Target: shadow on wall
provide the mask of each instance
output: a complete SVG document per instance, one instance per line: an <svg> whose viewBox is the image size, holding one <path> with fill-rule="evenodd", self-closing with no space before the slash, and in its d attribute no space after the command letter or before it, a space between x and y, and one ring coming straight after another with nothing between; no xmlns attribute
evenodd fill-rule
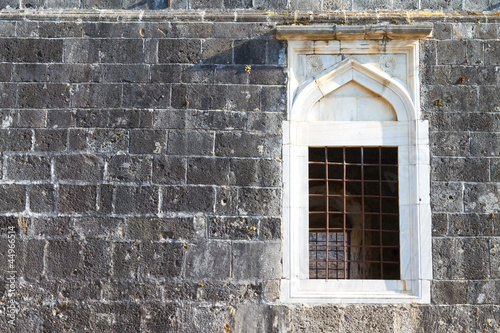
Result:
<svg viewBox="0 0 500 333"><path fill-rule="evenodd" d="M141 1L136 3L128 7L127 9L134 9L142 6L147 4L147 8L151 10L158 10L165 9L170 7L170 0L143 0Z"/></svg>

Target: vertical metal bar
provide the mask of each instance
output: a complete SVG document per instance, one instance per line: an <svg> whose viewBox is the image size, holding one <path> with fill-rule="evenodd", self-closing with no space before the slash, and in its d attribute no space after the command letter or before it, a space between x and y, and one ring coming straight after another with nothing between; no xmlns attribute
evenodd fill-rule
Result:
<svg viewBox="0 0 500 333"><path fill-rule="evenodd" d="M343 258L344 272L344 279L348 279L347 264L347 245L346 241L347 237L346 228L346 192L347 194L346 187L346 149L344 146L342 151L343 157L342 161L343 169L343 177L342 181L343 185L343 206L342 210L343 218L343 250L344 254Z"/></svg>
<svg viewBox="0 0 500 333"><path fill-rule="evenodd" d="M360 149L361 157L361 161L360 165L361 165L361 194L362 216L362 276L364 280L366 277L366 264L367 266L366 259L366 253L365 226L365 209L364 186L364 150L362 146Z"/></svg>
<svg viewBox="0 0 500 333"><path fill-rule="evenodd" d="M383 261L382 232L382 214L381 216L382 210L382 147L379 147L379 226L380 244L379 242L380 250L380 258L381 278L383 279L384 274L383 269Z"/></svg>
<svg viewBox="0 0 500 333"><path fill-rule="evenodd" d="M329 279L329 246L330 242L329 227L329 199L328 194L329 196L328 181L329 177L328 168L328 155L327 151L328 151L327 147L325 147L325 154L324 152L325 160L325 172L326 194L326 273L326 279Z"/></svg>

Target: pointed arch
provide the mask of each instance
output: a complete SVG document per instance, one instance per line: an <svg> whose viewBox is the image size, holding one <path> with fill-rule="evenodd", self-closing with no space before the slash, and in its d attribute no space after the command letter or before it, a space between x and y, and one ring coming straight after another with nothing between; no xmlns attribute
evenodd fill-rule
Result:
<svg viewBox="0 0 500 333"><path fill-rule="evenodd" d="M307 115L315 103L323 97L333 92L348 83L353 81L385 99L390 103L396 112L398 121L409 121L417 119L416 108L406 88L400 83L381 70L362 64L355 59L350 58L343 61L333 68L324 72L312 80L305 83L299 88L293 102L290 115L289 120L294 121L307 121Z"/></svg>

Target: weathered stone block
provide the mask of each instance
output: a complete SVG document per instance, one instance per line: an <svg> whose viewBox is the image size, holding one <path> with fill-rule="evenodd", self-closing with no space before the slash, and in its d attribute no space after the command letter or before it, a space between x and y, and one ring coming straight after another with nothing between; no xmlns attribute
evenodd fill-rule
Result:
<svg viewBox="0 0 500 333"><path fill-rule="evenodd" d="M195 127L205 129L218 129L222 130L243 129L247 128L247 123L249 119L253 113L248 114L244 112L220 111L202 111L198 112L193 112L192 118L196 120Z"/></svg>
<svg viewBox="0 0 500 333"><path fill-rule="evenodd" d="M351 7L351 1L349 0L324 0L323 3L322 9L325 10L349 10Z"/></svg>
<svg viewBox="0 0 500 333"><path fill-rule="evenodd" d="M213 133L207 131L195 130L173 130L168 132L167 154L176 155L201 155L210 156L213 151L213 144L214 138Z"/></svg>
<svg viewBox="0 0 500 333"><path fill-rule="evenodd" d="M462 184L454 182L431 182L431 207L434 212L463 212L463 201Z"/></svg>
<svg viewBox="0 0 500 333"><path fill-rule="evenodd" d="M101 185L97 186L97 212L101 214L108 214L112 213L112 208L113 194L114 190L112 185Z"/></svg>
<svg viewBox="0 0 500 333"><path fill-rule="evenodd" d="M109 126L116 128L148 128L152 127L153 114L153 110L140 110L134 109L130 110L109 110Z"/></svg>
<svg viewBox="0 0 500 333"><path fill-rule="evenodd" d="M220 133L216 133L215 153L219 156L249 157L261 157L268 156L272 154L271 148L268 143L270 138L265 135L246 132L235 132Z"/></svg>
<svg viewBox="0 0 500 333"><path fill-rule="evenodd" d="M30 227L33 231L33 235L40 237L50 238L53 237L67 237L71 232L70 218L66 217L55 217L51 218L47 217L42 217L38 218L33 218L32 223Z"/></svg>
<svg viewBox="0 0 500 333"><path fill-rule="evenodd" d="M71 107L76 108L119 108L121 105L122 85L116 84L102 84L79 84L73 89L71 99Z"/></svg>
<svg viewBox="0 0 500 333"><path fill-rule="evenodd" d="M143 58L143 43L142 39L99 39L99 59L101 63L141 63Z"/></svg>
<svg viewBox="0 0 500 333"><path fill-rule="evenodd" d="M95 67L93 73L94 80L98 82L105 82L110 83L119 82L117 83L126 82L134 82L132 83L149 82L149 66L141 64L113 65L115 64L102 64Z"/></svg>
<svg viewBox="0 0 500 333"><path fill-rule="evenodd" d="M496 280L491 281L468 281L468 293L467 298L468 304L500 304L500 281Z"/></svg>
<svg viewBox="0 0 500 333"><path fill-rule="evenodd" d="M187 169L187 184L202 184L225 185L229 184L231 176L228 159L211 157L213 158L198 157L200 158L192 157L194 158L188 158Z"/></svg>
<svg viewBox="0 0 500 333"><path fill-rule="evenodd" d="M500 151L500 137L499 133L493 132L488 133L480 132L471 133L470 141L471 145L471 155L476 157L491 156L498 156Z"/></svg>
<svg viewBox="0 0 500 333"><path fill-rule="evenodd" d="M126 152L128 149L128 131L120 129L94 129L86 133L87 139L87 145L90 150L95 152L106 153L111 153Z"/></svg>
<svg viewBox="0 0 500 333"><path fill-rule="evenodd" d="M63 155L55 157L55 170L56 178L62 180L78 180L94 182L101 181L103 178L104 161L101 156L80 154L76 155Z"/></svg>
<svg viewBox="0 0 500 333"><path fill-rule="evenodd" d="M196 279L202 279L217 280L229 278L231 261L231 245L227 243L218 241L206 241L193 244L188 244L187 248L185 270L186 277Z"/></svg>
<svg viewBox="0 0 500 333"><path fill-rule="evenodd" d="M162 130L131 130L130 133L130 153L135 154L159 154L164 153L166 144L166 132Z"/></svg>
<svg viewBox="0 0 500 333"><path fill-rule="evenodd" d="M449 236L480 236L483 232L483 226L486 227L488 226L484 224L484 217L480 214L449 214Z"/></svg>
<svg viewBox="0 0 500 333"><path fill-rule="evenodd" d="M198 83L213 84L214 80L216 65L210 65L199 64L191 66L182 66L182 76L181 81L184 83Z"/></svg>
<svg viewBox="0 0 500 333"><path fill-rule="evenodd" d="M76 126L76 116L74 111L66 110L51 110L46 114L47 116L46 122L48 128L56 129L57 128L67 128Z"/></svg>
<svg viewBox="0 0 500 333"><path fill-rule="evenodd" d="M261 111L265 111L284 112L286 109L286 87L269 87L263 86L261 93Z"/></svg>
<svg viewBox="0 0 500 333"><path fill-rule="evenodd" d="M95 331L106 332L120 332L141 331L141 309L140 305L132 302L118 303L109 303L107 304L99 302L100 303L92 303L91 308L89 311L92 317L91 322L93 323Z"/></svg>
<svg viewBox="0 0 500 333"><path fill-rule="evenodd" d="M28 155L11 155L6 157L6 173L5 177L12 180L50 180L50 171L51 165L50 158L42 156Z"/></svg>
<svg viewBox="0 0 500 333"><path fill-rule="evenodd" d="M227 66L217 66L215 74L215 83L220 84L228 83L233 84L247 84L249 81L249 74L245 70L245 66L241 65L229 65Z"/></svg>
<svg viewBox="0 0 500 333"><path fill-rule="evenodd" d="M18 106L21 108L64 108L69 106L70 98L69 86L65 84L49 84L33 83L31 84L23 84L18 86Z"/></svg>
<svg viewBox="0 0 500 333"><path fill-rule="evenodd" d="M85 22L83 25L83 33L84 37L99 38L116 38L123 37L126 33L126 25L120 22L116 22L112 23L108 22ZM114 8L121 8L119 6Z"/></svg>
<svg viewBox="0 0 500 333"><path fill-rule="evenodd" d="M99 51L98 41L94 39L86 39L71 38L62 40L64 44L63 61L65 64L74 64L79 63L90 64L99 62L99 58L98 49Z"/></svg>
<svg viewBox="0 0 500 333"><path fill-rule="evenodd" d="M238 186L259 186L268 187L279 186L281 183L281 164L278 160L258 159L231 159L231 169L232 177L234 180L234 184Z"/></svg>
<svg viewBox="0 0 500 333"><path fill-rule="evenodd" d="M451 69L449 83L454 84L477 85L492 85L496 83L495 71L493 67L485 66L451 66ZM484 100L484 98L490 96L483 96L483 95L489 87L480 87L480 99L481 105L487 105L490 100ZM484 111L488 111L488 109L483 110L483 106L479 108Z"/></svg>
<svg viewBox="0 0 500 333"><path fill-rule="evenodd" d="M43 82L47 81L47 65L43 64L15 64L12 73L12 82Z"/></svg>
<svg viewBox="0 0 500 333"><path fill-rule="evenodd" d="M48 276L53 278L74 279L81 271L83 262L82 261L82 247L80 243L76 241L64 241L54 240L48 242L46 261L46 268Z"/></svg>
<svg viewBox="0 0 500 333"><path fill-rule="evenodd" d="M209 227L209 237L215 239L236 239L249 240L258 238L259 226L259 222L257 218L224 217L208 217Z"/></svg>
<svg viewBox="0 0 500 333"><path fill-rule="evenodd" d="M1 62L18 62L39 63L62 62L63 47L63 43L62 39L33 39L29 38L23 39L6 39L0 39L0 49L4 50L0 56Z"/></svg>
<svg viewBox="0 0 500 333"><path fill-rule="evenodd" d="M180 273L185 251L181 243L148 243L143 243L141 250L142 263L141 261L141 275L147 279L154 277L159 278L177 277Z"/></svg>
<svg viewBox="0 0 500 333"><path fill-rule="evenodd" d="M138 303L141 302L153 300L157 301L161 300L161 288L155 283L148 282L144 283L136 281L121 281L112 279L108 282L103 284L103 297L108 300L113 301L126 301L128 304L132 300Z"/></svg>
<svg viewBox="0 0 500 333"><path fill-rule="evenodd" d="M229 9L234 9L238 8L239 9L243 8L244 9L248 9L252 8L252 0L223 0L224 8Z"/></svg>
<svg viewBox="0 0 500 333"><path fill-rule="evenodd" d="M133 182L150 182L152 175L152 162L150 158L140 156L118 155L108 158L107 171L108 179L112 181Z"/></svg>
<svg viewBox="0 0 500 333"><path fill-rule="evenodd" d="M458 132L432 132L430 136L431 154L435 156L469 156L470 152L470 134L466 133Z"/></svg>
<svg viewBox="0 0 500 333"><path fill-rule="evenodd" d="M174 303L162 303L149 302L142 305L141 324L141 330L146 333L152 333L164 331L176 331L176 326L175 317L178 306Z"/></svg>
<svg viewBox="0 0 500 333"><path fill-rule="evenodd" d="M31 150L32 142L32 134L31 130L25 129L9 129L11 130L4 129L0 129L0 150L4 151L27 151Z"/></svg>
<svg viewBox="0 0 500 333"><path fill-rule="evenodd" d="M489 180L489 162L487 159L469 158L444 158L433 158L431 163L432 169L431 180L444 181L468 181L483 182Z"/></svg>
<svg viewBox="0 0 500 333"><path fill-rule="evenodd" d="M290 327L291 320L290 319L290 309L284 306L272 306L264 304L246 304L244 305L238 306L234 318L235 327L234 328L236 332L282 332L291 332Z"/></svg>
<svg viewBox="0 0 500 333"><path fill-rule="evenodd" d="M487 213L496 212L500 210L500 185L493 183L471 183L465 185L464 194L464 200L465 210L470 212L474 212Z"/></svg>
<svg viewBox="0 0 500 333"><path fill-rule="evenodd" d="M213 25L212 34L212 38L219 38L223 39L227 38L232 39L247 39L251 37L252 29L252 23L243 23L241 22L237 23L231 22L229 23L220 23Z"/></svg>
<svg viewBox="0 0 500 333"><path fill-rule="evenodd" d="M96 201L96 190L95 186L66 185L61 184L59 187L57 201L57 211L64 213L79 213L90 212L95 211Z"/></svg>
<svg viewBox="0 0 500 333"><path fill-rule="evenodd" d="M124 220L120 218L104 217L74 217L71 221L72 229L81 237L89 239L95 238L108 239L119 239L123 237L123 230L125 225Z"/></svg>
<svg viewBox="0 0 500 333"><path fill-rule="evenodd" d="M83 109L77 109L75 115L75 119L77 127L92 128L90 127L107 127L109 119L109 112L103 110Z"/></svg>
<svg viewBox="0 0 500 333"><path fill-rule="evenodd" d="M161 84L127 84L123 86L123 99L122 106L128 108L168 108L170 105L170 86Z"/></svg>
<svg viewBox="0 0 500 333"><path fill-rule="evenodd" d="M132 240L151 241L158 241L168 239L177 239L181 238L186 239L192 239L194 232L194 226L192 218L166 218L144 217L132 217L127 219L127 224L125 233L127 238Z"/></svg>
<svg viewBox="0 0 500 333"><path fill-rule="evenodd" d="M500 159L498 158L494 159L490 159L491 167L491 180L496 182L500 181Z"/></svg>
<svg viewBox="0 0 500 333"><path fill-rule="evenodd" d="M194 84L192 85L174 85L172 88L172 107L179 109L188 108L188 109L211 110L220 110L225 108L226 104L226 98L228 87L225 85L212 85Z"/></svg>
<svg viewBox="0 0 500 333"><path fill-rule="evenodd" d="M201 50L201 40L197 39L160 39L158 45L158 59L159 63L190 63L192 64L200 62Z"/></svg>
<svg viewBox="0 0 500 333"><path fill-rule="evenodd" d="M214 198L215 200L214 189L211 187L205 187L191 186L187 187L173 186L163 187L163 203L162 208L164 212L204 212L208 213L213 212Z"/></svg>
<svg viewBox="0 0 500 333"><path fill-rule="evenodd" d="M492 40L494 41L489 41L484 43L484 61L486 65L500 65L500 41L496 41Z"/></svg>
<svg viewBox="0 0 500 333"><path fill-rule="evenodd" d="M35 150L40 151L62 151L66 150L67 136L67 130L49 129L45 130L41 129L37 129L35 132Z"/></svg>
<svg viewBox="0 0 500 333"><path fill-rule="evenodd" d="M180 82L181 78L181 66L174 64L161 64L159 65L151 65L150 69L151 77L151 82L156 83L176 83Z"/></svg>
<svg viewBox="0 0 500 333"><path fill-rule="evenodd" d="M153 173L152 175L154 184L166 184L170 185L177 184L181 184L185 183L186 175L186 162L185 158L173 156L160 156L153 159Z"/></svg>
<svg viewBox="0 0 500 333"><path fill-rule="evenodd" d="M500 111L500 97L498 93L498 86L480 86L480 95L479 99L480 105L480 110L489 112L496 111Z"/></svg>
<svg viewBox="0 0 500 333"><path fill-rule="evenodd" d="M133 279L135 280L139 277L137 276L141 262L141 252L138 244L132 243L127 243L117 242L113 244L113 255L112 253L113 268L112 273L115 279Z"/></svg>
<svg viewBox="0 0 500 333"><path fill-rule="evenodd" d="M444 236L448 235L448 214L442 213L436 213L432 214L432 235L435 236Z"/></svg>
<svg viewBox="0 0 500 333"><path fill-rule="evenodd" d="M243 243L233 243L233 258L232 273L234 278L243 280L270 279L281 277L281 243L259 242L247 242Z"/></svg>
<svg viewBox="0 0 500 333"><path fill-rule="evenodd" d="M423 108L427 110L454 111L476 111L478 108L478 87L474 86L457 86L435 85L422 87L422 100Z"/></svg>
<svg viewBox="0 0 500 333"><path fill-rule="evenodd" d="M281 238L281 234L282 222L280 218L262 218L260 224L259 240L280 240Z"/></svg>
<svg viewBox="0 0 500 333"><path fill-rule="evenodd" d="M268 40L267 43L267 58L266 63L270 65L286 65L287 59L286 53L287 45L284 41L272 40Z"/></svg>
<svg viewBox="0 0 500 333"><path fill-rule="evenodd" d="M431 0L422 0L421 3L420 8L424 9L437 10L447 10L445 11L461 10L462 8L461 9L462 2L459 0L437 0L439 1Z"/></svg>
<svg viewBox="0 0 500 333"><path fill-rule="evenodd" d="M490 270L491 278L496 279L500 279L500 237L493 237L488 240L489 252ZM498 281L497 284L498 286Z"/></svg>
<svg viewBox="0 0 500 333"><path fill-rule="evenodd" d="M239 64L247 65L258 64L266 64L266 40L238 40L234 42L234 63Z"/></svg>
<svg viewBox="0 0 500 333"><path fill-rule="evenodd" d="M92 67L87 64L49 64L47 71L47 79L49 82L64 83L79 83L92 82L94 73L93 75Z"/></svg>
<svg viewBox="0 0 500 333"><path fill-rule="evenodd" d="M21 185L17 185L11 184L13 185L0 185L0 196L3 200L0 200L0 212L4 213L9 212L21 212L25 210L26 195L25 190L25 186Z"/></svg>
<svg viewBox="0 0 500 333"><path fill-rule="evenodd" d="M217 188L217 193L215 209L215 213L222 216L227 215L237 215L238 199L238 189L236 188L223 186Z"/></svg>
<svg viewBox="0 0 500 333"><path fill-rule="evenodd" d="M281 191L274 189L241 188L239 191L238 200L239 200L238 211L240 215L247 216L255 215L262 216L278 216L281 212Z"/></svg>
<svg viewBox="0 0 500 333"><path fill-rule="evenodd" d="M432 297L432 304L467 304L467 296L468 290L466 281L432 281L432 289L431 293Z"/></svg>
<svg viewBox="0 0 500 333"><path fill-rule="evenodd" d="M489 276L488 261L488 248L486 239L476 238L433 238L433 276L435 280L481 280L485 279Z"/></svg>
<svg viewBox="0 0 500 333"><path fill-rule="evenodd" d="M158 211L158 188L154 186L142 186L138 187L128 186L120 186L115 189L116 200L115 198L115 212L118 214L156 214Z"/></svg>
<svg viewBox="0 0 500 333"><path fill-rule="evenodd" d="M353 0L352 9L353 10L384 10L392 9L392 3L391 1L383 0Z"/></svg>
<svg viewBox="0 0 500 333"><path fill-rule="evenodd" d="M40 184L36 185L27 185L27 191L30 202L30 210L34 212L54 212L55 193L54 188L52 184Z"/></svg>
<svg viewBox="0 0 500 333"><path fill-rule="evenodd" d="M213 24L212 23L198 22L190 22L184 23L172 22L171 27L170 36L174 38L209 38L210 36Z"/></svg>
<svg viewBox="0 0 500 333"><path fill-rule="evenodd" d="M81 276L85 279L102 279L106 278L110 276L111 266L111 259L109 253L109 244L107 241L98 239L87 239L83 245L83 262Z"/></svg>
<svg viewBox="0 0 500 333"><path fill-rule="evenodd" d="M260 111L260 87L250 85L246 86L240 85L229 85L228 92L227 109L235 111L245 110L252 111Z"/></svg>

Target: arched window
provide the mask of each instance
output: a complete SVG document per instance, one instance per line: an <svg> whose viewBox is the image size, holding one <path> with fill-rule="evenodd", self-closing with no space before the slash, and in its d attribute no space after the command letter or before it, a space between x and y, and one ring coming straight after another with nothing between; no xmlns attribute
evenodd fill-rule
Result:
<svg viewBox="0 0 500 333"><path fill-rule="evenodd" d="M284 276L282 283L282 300L286 302L429 302L431 273L431 225L430 221L428 123L420 119L418 81L418 39L431 32L419 26L403 32L381 26L379 30L362 27L309 27L278 27L278 36L289 41L289 115L283 125L284 195L283 238ZM400 35L411 40L390 40ZM303 39L312 32L314 41Z"/></svg>

